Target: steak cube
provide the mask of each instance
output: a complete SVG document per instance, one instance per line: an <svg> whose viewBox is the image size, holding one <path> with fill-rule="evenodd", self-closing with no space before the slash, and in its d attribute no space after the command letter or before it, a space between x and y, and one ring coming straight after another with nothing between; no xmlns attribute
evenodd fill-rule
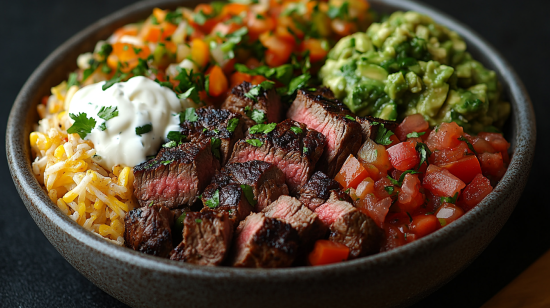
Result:
<svg viewBox="0 0 550 308"><path fill-rule="evenodd" d="M230 184L224 185L210 184L205 190L202 196L204 207L202 211L209 211L213 210L215 211L226 212L233 227L237 227L240 221L244 220L253 210L254 208L248 201L241 185L237 184ZM210 201L213 197L217 202L217 204ZM217 193L217 200L216 197L216 191Z"/></svg>
<svg viewBox="0 0 550 308"><path fill-rule="evenodd" d="M245 220L241 222L236 232L231 254L230 264L236 267L274 268L281 267L287 267L292 264L297 254L299 237L297 233L291 225L274 218L265 217L262 213L255 213L248 216Z"/></svg>
<svg viewBox="0 0 550 308"><path fill-rule="evenodd" d="M340 184L327 176L321 171L316 171L309 180L306 185L302 186L299 193L299 200L310 209L313 211L319 206L326 202L330 196L331 191L334 190L340 189Z"/></svg>
<svg viewBox="0 0 550 308"><path fill-rule="evenodd" d="M328 230L326 226L322 223L317 214L314 213L295 198L288 196L280 196L278 199L262 211L266 217L276 218L291 225L298 233L302 244L311 244L318 239L324 236Z"/></svg>
<svg viewBox="0 0 550 308"><path fill-rule="evenodd" d="M375 140L377 135L378 130L381 126L378 124L383 124L385 128L390 129L388 130L394 131L398 127L399 123L395 121L390 121L372 117L368 116L363 117L357 116L356 120L361 126L362 144L369 139Z"/></svg>
<svg viewBox="0 0 550 308"><path fill-rule="evenodd" d="M124 237L126 246L137 251L148 254L163 257L167 257L173 247L172 240L171 226L174 220L173 213L163 205L154 205L138 208L131 211L125 216L125 228Z"/></svg>
<svg viewBox="0 0 550 308"><path fill-rule="evenodd" d="M360 257L375 253L379 251L382 238L382 231L375 223L372 219L354 207L348 202L340 200L336 193L332 192L331 196L327 202L315 209L315 211L326 226L329 226L331 232L329 240L346 245L350 250L350 257L351 259Z"/></svg>
<svg viewBox="0 0 550 308"><path fill-rule="evenodd" d="M222 212L208 211L200 212L188 212L184 220L183 241L171 252L170 259L194 264L214 266L220 265L228 254L231 243L233 233L233 229L230 221L226 213Z"/></svg>
<svg viewBox="0 0 550 308"><path fill-rule="evenodd" d="M292 105L287 113L287 117L296 121L304 123L310 128L321 132L326 138L326 147L319 161L317 168L332 178L336 175L350 154L356 154L360 147L362 138L361 131L361 125L355 121L355 116L342 103L335 99L333 94L329 89L323 88L313 92L298 90L297 96Z"/></svg>
<svg viewBox="0 0 550 308"><path fill-rule="evenodd" d="M226 99L220 108L241 114L247 127L248 128L260 123L256 123L251 117L253 113L264 113L263 117L267 119L267 123L277 123L282 120L283 112L283 107L279 96L274 89L268 90L267 91L261 90L259 95L256 97L257 101L245 96L254 86L248 82L243 82L243 83L233 88L230 95Z"/></svg>
<svg viewBox="0 0 550 308"><path fill-rule="evenodd" d="M304 124L288 119L276 125L274 130L266 134L260 133L250 134L243 140L237 142L232 156L229 163L241 162L245 162L253 160L259 160L271 163L280 168L285 175L285 179L291 195L295 195L299 191L300 187L306 184L309 178L314 171L315 165L321 156L325 145L325 137L317 131L308 129Z"/></svg>
<svg viewBox="0 0 550 308"><path fill-rule="evenodd" d="M143 163L134 167L134 194L141 206L145 206L153 202L157 204L165 206L171 209L178 208L185 206L191 206L196 201L200 194L210 181L215 171L220 168L218 160L213 157L211 149L211 144L210 140L206 139L199 142L189 143L184 143L176 147L162 149L158 154L156 158Z"/></svg>
<svg viewBox="0 0 550 308"><path fill-rule="evenodd" d="M220 139L219 150L219 159L222 166L226 164L232 153L234 145L236 141L243 138L246 132L246 125L243 118L240 114L221 109L215 109L211 107L204 107L196 110L197 119L194 121L187 120L180 123L181 133L186 136L192 142L197 142L204 138L216 139ZM215 156L218 155L217 149L213 149Z"/></svg>

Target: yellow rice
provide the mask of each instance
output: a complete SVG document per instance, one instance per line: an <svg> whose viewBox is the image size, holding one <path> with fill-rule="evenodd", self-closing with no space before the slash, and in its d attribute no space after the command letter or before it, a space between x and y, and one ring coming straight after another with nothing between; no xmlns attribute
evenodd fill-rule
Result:
<svg viewBox="0 0 550 308"><path fill-rule="evenodd" d="M93 143L88 140L82 140L78 134L68 134L67 130L71 125L67 111L72 96L78 89L77 85L68 89L64 81L60 86L52 88L52 94L45 105L39 103L38 110L41 119L35 131L30 134L30 143L35 159L32 165L33 172L37 179L45 188L52 202L56 204L63 213L67 215L84 228L97 234L108 240L120 245L124 245L124 218L127 212L133 209L137 203L133 194L133 168L117 165L111 170L107 170L95 162L93 157L96 153Z"/></svg>

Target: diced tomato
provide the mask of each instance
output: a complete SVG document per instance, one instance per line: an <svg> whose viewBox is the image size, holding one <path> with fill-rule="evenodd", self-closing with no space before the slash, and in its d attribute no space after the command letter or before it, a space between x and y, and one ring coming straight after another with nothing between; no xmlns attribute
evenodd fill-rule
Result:
<svg viewBox="0 0 550 308"><path fill-rule="evenodd" d="M478 133L478 137L483 139L490 143L493 148L497 151L500 152L507 151L510 146L510 142L509 144L504 138L502 134L496 133L483 132L479 134Z"/></svg>
<svg viewBox="0 0 550 308"><path fill-rule="evenodd" d="M382 145L377 144L373 141L369 139L368 141L363 144L358 153L358 158L362 163L375 165L374 166L378 169L379 173L386 175L387 171L392 168L386 148Z"/></svg>
<svg viewBox="0 0 550 308"><path fill-rule="evenodd" d="M394 134L389 137L389 138L391 141L391 143L390 144L385 146L386 150L387 149L399 143L400 141L398 137Z"/></svg>
<svg viewBox="0 0 550 308"><path fill-rule="evenodd" d="M226 77L222 70L219 66L215 65L212 68L209 75L209 87L208 91L211 96L219 96L227 92L228 86L228 82Z"/></svg>
<svg viewBox="0 0 550 308"><path fill-rule="evenodd" d="M339 173L336 175L335 180L341 184L344 189L351 188L356 188L365 178L369 176L368 172L365 169L357 159L353 155L349 155L349 156L342 167Z"/></svg>
<svg viewBox="0 0 550 308"><path fill-rule="evenodd" d="M140 46L139 48L131 44L118 42L113 44L112 45L113 49L112 53L108 56L107 60L107 64L111 69L116 70L120 65L120 70L125 73L129 72L139 64L139 58L145 59L150 55L150 51L149 47L145 46ZM140 51L137 54L136 51Z"/></svg>
<svg viewBox="0 0 550 308"><path fill-rule="evenodd" d="M469 183L473 180L475 176L482 173L482 170L479 161L475 155L470 155L466 157L457 161L447 164L440 166L445 169L446 169L465 183Z"/></svg>
<svg viewBox="0 0 550 308"><path fill-rule="evenodd" d="M292 42L296 41L296 38L302 39L305 33L296 26L297 21L296 21L290 16L279 16L277 19L277 25L276 29L275 34L282 39Z"/></svg>
<svg viewBox="0 0 550 308"><path fill-rule="evenodd" d="M440 150L452 148L458 146L460 142L459 138L464 135L463 128L459 126L455 122L447 123L445 122L440 124L438 128L434 129L430 134L428 138L426 143L432 151L437 149Z"/></svg>
<svg viewBox="0 0 550 308"><path fill-rule="evenodd" d="M480 164L484 175L493 177L498 180L503 176L506 170L501 153L484 153L479 155Z"/></svg>
<svg viewBox="0 0 550 308"><path fill-rule="evenodd" d="M375 181L379 180L379 179L384 176L382 175L377 167L371 164L363 163L362 164L364 167L368 172L370 177Z"/></svg>
<svg viewBox="0 0 550 308"><path fill-rule="evenodd" d="M409 225L410 232L414 234L419 238L423 237L435 231L439 228L440 224L438 220L435 215L418 215L414 216L412 221Z"/></svg>
<svg viewBox="0 0 550 308"><path fill-rule="evenodd" d="M385 236L385 240L382 247L383 252L384 251L388 251L394 249L403 245L407 243L403 232L401 232L397 226L390 225L386 225L384 226Z"/></svg>
<svg viewBox="0 0 550 308"><path fill-rule="evenodd" d="M308 259L309 263L314 266L336 263L344 261L348 259L350 249L343 244L321 239L316 241L313 251L309 254Z"/></svg>
<svg viewBox="0 0 550 308"><path fill-rule="evenodd" d="M248 74L239 72L236 72L232 74L230 78L231 88L232 88L246 81L249 82L253 81L252 80L252 76Z"/></svg>
<svg viewBox="0 0 550 308"><path fill-rule="evenodd" d="M441 206L436 212L435 215L437 219L438 219L441 226L442 227L456 220L461 217L464 213L463 209L453 204L444 202Z"/></svg>
<svg viewBox="0 0 550 308"><path fill-rule="evenodd" d="M275 28L275 21L272 17L260 14L261 18L258 18L258 14L251 11L248 15L247 26L249 35L251 40L255 40L262 34L271 31Z"/></svg>
<svg viewBox="0 0 550 308"><path fill-rule="evenodd" d="M243 12L248 10L249 6L245 5L246 4L234 3L228 3L226 4L225 4L220 15L223 17L230 16L235 16L240 14Z"/></svg>
<svg viewBox="0 0 550 308"><path fill-rule="evenodd" d="M415 132L419 133L424 132L429 129L429 124L424 118L421 114L415 114L406 117L403 121L397 128L395 131L395 135L402 141L407 141L407 135L411 133Z"/></svg>
<svg viewBox="0 0 550 308"><path fill-rule="evenodd" d="M466 211L470 210L482 201L493 189L489 180L481 174L478 174L472 181L464 190L458 201L459 206Z"/></svg>
<svg viewBox="0 0 550 308"><path fill-rule="evenodd" d="M464 182L452 174L447 170L434 165L430 165L427 170L423 180L423 184L424 188L430 191L437 196L453 197L457 193L458 193L466 186Z"/></svg>
<svg viewBox="0 0 550 308"><path fill-rule="evenodd" d="M379 198L385 198L390 196L390 192L389 194L388 190L392 191L386 187L391 187L395 190L394 186L388 178L384 177L376 182L375 183L375 195Z"/></svg>
<svg viewBox="0 0 550 308"><path fill-rule="evenodd" d="M412 174L408 173L410 174L406 174L401 187L401 190L398 196L398 202L397 204L400 209L406 212L412 212L419 208L424 202L424 196L420 191L421 183L416 174Z"/></svg>
<svg viewBox="0 0 550 308"><path fill-rule="evenodd" d="M372 178L368 177L367 177L357 186L356 190L356 194L357 198L363 199L364 198L369 194L375 193L374 192L374 182Z"/></svg>
<svg viewBox="0 0 550 308"><path fill-rule="evenodd" d="M440 166L465 158L467 155L472 154L473 156L473 152L471 152L465 142L460 142L458 146L450 149L437 150L433 152L429 159L430 163Z"/></svg>
<svg viewBox="0 0 550 308"><path fill-rule="evenodd" d="M481 154L486 152L491 153L495 153L496 151L489 142L477 136L471 136L466 134L464 135L473 146L474 150L478 153L476 154Z"/></svg>
<svg viewBox="0 0 550 308"><path fill-rule="evenodd" d="M224 36L230 33L234 32L242 27L243 26L233 22L229 23L223 22L219 22L213 27L212 32L212 33L217 34L221 34L219 35Z"/></svg>
<svg viewBox="0 0 550 308"><path fill-rule="evenodd" d="M265 53L265 60L268 66L273 67L277 67L287 63L289 59L294 47L293 43L291 43L285 40L272 35L268 35L266 39L261 39L262 43L267 49Z"/></svg>
<svg viewBox="0 0 550 308"><path fill-rule="evenodd" d="M358 209L367 215L372 218L377 225L382 228L387 214L392 203L392 199L389 197L384 198L380 200L372 194L368 194L365 198L358 200L355 205Z"/></svg>
<svg viewBox="0 0 550 308"><path fill-rule="evenodd" d="M302 52L307 51L309 51L310 61L312 62L316 62L320 61L324 59L328 53L327 47L325 47L329 45L328 44L327 42L320 39L308 38L303 41L302 44L301 48Z"/></svg>
<svg viewBox="0 0 550 308"><path fill-rule="evenodd" d="M143 40L147 42L161 42L166 41L168 37L170 37L174 33L177 28L174 24L167 22L163 22L159 24L153 24L149 21L143 25L141 30L140 35Z"/></svg>
<svg viewBox="0 0 550 308"><path fill-rule="evenodd" d="M387 149L388 154L390 162L394 168L399 170L404 171L417 167L420 162L419 156L415 148L415 144L412 142L403 142L395 145Z"/></svg>

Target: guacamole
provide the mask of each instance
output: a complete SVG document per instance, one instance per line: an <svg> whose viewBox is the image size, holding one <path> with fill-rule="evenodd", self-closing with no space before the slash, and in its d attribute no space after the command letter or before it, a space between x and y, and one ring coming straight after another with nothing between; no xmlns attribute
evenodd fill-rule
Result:
<svg viewBox="0 0 550 308"><path fill-rule="evenodd" d="M434 22L430 17L414 12L395 12L383 23L373 23L365 33L361 32L342 38L330 52L327 61L319 73L324 85L332 89L337 98L342 100L353 112L360 116L369 115L389 120L400 120L408 115L421 113L432 126L445 122L456 122L470 132L478 132L502 127L510 112L510 104L502 100L500 86L495 72L487 69L466 51L466 44L458 34Z"/></svg>

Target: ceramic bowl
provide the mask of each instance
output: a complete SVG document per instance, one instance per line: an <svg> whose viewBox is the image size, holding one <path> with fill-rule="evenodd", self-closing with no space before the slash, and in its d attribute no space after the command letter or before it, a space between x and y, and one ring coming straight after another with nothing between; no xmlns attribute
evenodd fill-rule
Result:
<svg viewBox="0 0 550 308"><path fill-rule="evenodd" d="M7 128L6 144L9 167L18 191L32 217L49 240L68 262L101 289L123 302L134 307L305 307L352 307L356 306L381 307L407 306L427 295L450 280L473 261L497 234L512 212L526 183L534 154L536 135L534 113L528 95L516 74L498 52L472 31L449 16L418 3L400 0L383 1L370 0L372 7L378 11L413 10L430 15L438 22L457 32L465 39L472 54L485 65L497 72L505 93L512 105L512 112L505 133L511 144L512 159L509 169L491 194L478 206L456 222L424 238L394 250L355 260L327 266L278 269L243 269L223 267L201 267L154 257L112 244L85 230L59 211L33 176L31 169L31 155L28 136L38 119L36 107L41 97L49 94L49 89L66 78L68 73L76 68L76 59L79 54L92 50L98 40L107 38L117 27L147 17L154 7L174 8L178 5L196 6L197 1L168 1L139 2L100 20L76 35L57 49L35 70L22 89L13 106Z"/></svg>

